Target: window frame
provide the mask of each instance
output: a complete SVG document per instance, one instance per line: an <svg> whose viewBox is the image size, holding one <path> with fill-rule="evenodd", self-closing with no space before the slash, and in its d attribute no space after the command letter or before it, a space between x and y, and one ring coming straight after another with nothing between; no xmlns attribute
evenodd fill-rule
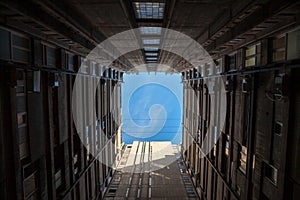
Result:
<svg viewBox="0 0 300 200"><path fill-rule="evenodd" d="M243 174L247 175L247 169L248 165L247 167L248 155L248 148L246 146L240 145L239 146L239 153L238 160L239 158L238 163L238 168Z"/></svg>

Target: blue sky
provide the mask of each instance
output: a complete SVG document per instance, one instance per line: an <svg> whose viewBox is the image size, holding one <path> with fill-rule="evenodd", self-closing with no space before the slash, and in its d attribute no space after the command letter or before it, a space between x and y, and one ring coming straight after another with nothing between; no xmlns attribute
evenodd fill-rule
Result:
<svg viewBox="0 0 300 200"><path fill-rule="evenodd" d="M124 75L124 84L122 84L122 125L123 131L122 135L124 143L131 144L134 140L145 141L170 141L175 144L179 144L181 141L181 134L182 130L181 126L182 116L182 105L183 91L181 81L181 74L169 75L162 73L151 74L145 73L141 73L137 75Z"/></svg>

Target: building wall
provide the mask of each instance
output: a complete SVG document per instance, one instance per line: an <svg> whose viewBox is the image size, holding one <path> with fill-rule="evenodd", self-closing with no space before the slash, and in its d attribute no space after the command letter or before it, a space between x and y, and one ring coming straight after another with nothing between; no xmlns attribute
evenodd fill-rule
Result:
<svg viewBox="0 0 300 200"><path fill-rule="evenodd" d="M300 35L299 27L292 30L286 30L279 33L275 31L273 35L254 41L247 46L243 46L227 55L220 55L216 60L216 64L208 63L214 67L217 74L225 84L227 103L222 107L226 107L226 119L224 127L218 130L221 135L209 153L203 158L199 158L205 136L208 135L210 139L214 139L214 133L213 126L222 108L221 100L213 105L211 99L218 95L218 91L208 91L208 87L203 78L213 79L206 70L194 69L183 72L184 98L182 154L201 199L297 199L299 192L299 128L299 107L298 103L300 91L298 87L300 67L300 54L295 53L300 49L299 39L294 36Z"/></svg>
<svg viewBox="0 0 300 200"><path fill-rule="evenodd" d="M94 199L103 197L105 191L114 173L112 166L99 161L103 155L118 162L122 150L121 129L121 91L122 73L94 62L88 62L89 66L85 72L77 73L83 59L82 55L58 47L46 41L42 41L29 35L22 34L20 30L12 30L5 27L0 27L1 41L0 64L0 141L1 151L0 156L1 160L0 175L0 199ZM84 114L79 116L86 125L88 120L95 122L91 125L87 125L81 130L77 130L73 121L72 108L72 98L73 86L76 76L80 77L80 86L83 90L78 93L82 98L77 105L77 109L82 109ZM91 100L96 106L97 116L89 116L85 106ZM99 81L95 98L91 95L93 91L88 91L88 81L94 82ZM79 135L85 135L87 140L81 141ZM104 135L99 134L100 130L104 130ZM111 140L114 145L106 145Z"/></svg>

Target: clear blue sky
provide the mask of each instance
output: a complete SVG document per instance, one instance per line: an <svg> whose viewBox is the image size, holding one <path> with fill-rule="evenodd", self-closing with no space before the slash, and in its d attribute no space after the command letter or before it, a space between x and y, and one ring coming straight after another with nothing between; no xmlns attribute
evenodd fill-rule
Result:
<svg viewBox="0 0 300 200"><path fill-rule="evenodd" d="M151 73L150 75L147 73L141 73L137 75L124 75L124 84L122 84L122 113L123 131L122 135L124 143L131 144L134 140L145 141L170 141L175 144L179 144L181 142L182 132L181 121L182 123L182 106L183 90L181 82L181 74L167 75L164 73Z"/></svg>

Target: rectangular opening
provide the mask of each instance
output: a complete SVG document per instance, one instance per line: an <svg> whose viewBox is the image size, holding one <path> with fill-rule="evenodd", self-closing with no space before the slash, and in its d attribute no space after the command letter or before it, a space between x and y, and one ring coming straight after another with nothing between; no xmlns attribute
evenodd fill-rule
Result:
<svg viewBox="0 0 300 200"><path fill-rule="evenodd" d="M246 49L246 57L252 56L256 54L256 45L249 47Z"/></svg>
<svg viewBox="0 0 300 200"><path fill-rule="evenodd" d="M160 49L157 47L144 47L144 51L157 51Z"/></svg>
<svg viewBox="0 0 300 200"><path fill-rule="evenodd" d="M61 170L58 170L55 174L55 188L57 189L62 185Z"/></svg>
<svg viewBox="0 0 300 200"><path fill-rule="evenodd" d="M139 28L141 29L140 30L141 34L148 35L160 35L161 33L161 27L149 27L143 26Z"/></svg>
<svg viewBox="0 0 300 200"><path fill-rule="evenodd" d="M51 47L47 46L45 46L45 53L46 57L45 62L46 60L45 64L50 67L55 67L56 63L56 56L55 49Z"/></svg>
<svg viewBox="0 0 300 200"><path fill-rule="evenodd" d="M183 181L186 185L186 183L191 183L190 178L188 177L183 177Z"/></svg>
<svg viewBox="0 0 300 200"><path fill-rule="evenodd" d="M256 58L254 57L252 57L245 60L245 67L255 66L256 64Z"/></svg>
<svg viewBox="0 0 300 200"><path fill-rule="evenodd" d="M288 32L287 43L287 60L299 59L300 57L300 30L298 27L298 29L289 33Z"/></svg>
<svg viewBox="0 0 300 200"><path fill-rule="evenodd" d="M274 133L277 135L281 135L282 131L282 128L283 124L281 122L277 121L276 120L274 127Z"/></svg>
<svg viewBox="0 0 300 200"><path fill-rule="evenodd" d="M259 64L260 58L260 43L258 44L256 44L246 48L245 55L245 67L249 67L254 66L258 64Z"/></svg>
<svg viewBox="0 0 300 200"><path fill-rule="evenodd" d="M229 157L229 135L226 135L225 138L225 156L228 157Z"/></svg>
<svg viewBox="0 0 300 200"><path fill-rule="evenodd" d="M146 60L149 61L157 61L159 59L156 57L146 57Z"/></svg>
<svg viewBox="0 0 300 200"><path fill-rule="evenodd" d="M12 35L12 58L15 62L16 61L24 63L29 63L30 59L30 41L28 38L21 36L13 34Z"/></svg>
<svg viewBox="0 0 300 200"><path fill-rule="evenodd" d="M191 187L187 187L186 190L189 198L190 197L196 197L196 195L193 188Z"/></svg>
<svg viewBox="0 0 300 200"><path fill-rule="evenodd" d="M145 56L158 56L158 53L152 53L149 52L145 53Z"/></svg>
<svg viewBox="0 0 300 200"><path fill-rule="evenodd" d="M280 36L279 36L273 39L272 44L272 62L276 62L286 60L286 38L285 34Z"/></svg>
<svg viewBox="0 0 300 200"><path fill-rule="evenodd" d="M168 142L175 145L180 144L181 140L182 129L181 125L182 119L182 114L183 88L181 82L181 74L175 74L171 76L164 73L148 73L142 72L137 75L128 75L124 76L124 80L125 84L122 85L122 129L122 141L126 144L132 144L136 141L160 141ZM157 61L158 57L147 57L147 61ZM150 111L152 112L152 117L148 116ZM164 114L158 114L162 112L167 112ZM152 67L150 63L148 67ZM136 125L132 124L133 121Z"/></svg>
<svg viewBox="0 0 300 200"><path fill-rule="evenodd" d="M273 166L266 163L265 168L265 175L274 185L278 185L277 184L278 170Z"/></svg>
<svg viewBox="0 0 300 200"><path fill-rule="evenodd" d="M135 13L136 18L141 19L163 19L164 13L165 3L155 2L133 2L133 5Z"/></svg>
<svg viewBox="0 0 300 200"><path fill-rule="evenodd" d="M17 116L18 128L20 128L26 126L26 120L27 122L26 117L26 112L20 112L22 113L18 113Z"/></svg>
<svg viewBox="0 0 300 200"><path fill-rule="evenodd" d="M235 70L236 68L236 54L231 54L233 55L229 55L229 61L228 66L229 64L229 70Z"/></svg>
<svg viewBox="0 0 300 200"><path fill-rule="evenodd" d="M223 62L222 58L221 58L217 60L216 67L216 73L219 74L223 72Z"/></svg>
<svg viewBox="0 0 300 200"><path fill-rule="evenodd" d="M18 129L19 139L19 152L20 158L21 160L25 158L29 155L28 143L28 139L27 134L26 127L22 127L24 128L20 128Z"/></svg>
<svg viewBox="0 0 300 200"><path fill-rule="evenodd" d="M0 52L0 58L2 59L9 60L11 58L10 43L10 32L6 30L2 29L0 29L0 41L1 45Z"/></svg>
<svg viewBox="0 0 300 200"><path fill-rule="evenodd" d="M71 71L75 70L74 69L74 58L72 54L67 53L66 56L67 69Z"/></svg>
<svg viewBox="0 0 300 200"><path fill-rule="evenodd" d="M247 147L243 146L239 146L240 150L239 157L239 169L245 174L246 174L247 162Z"/></svg>
<svg viewBox="0 0 300 200"><path fill-rule="evenodd" d="M26 49L28 50L30 48L30 44L29 39L22 37L13 34L12 37L12 42L13 46L14 46Z"/></svg>
<svg viewBox="0 0 300 200"><path fill-rule="evenodd" d="M25 94L25 76L24 71L19 70L18 69L16 73L17 79L17 84L16 93L19 94Z"/></svg>
<svg viewBox="0 0 300 200"><path fill-rule="evenodd" d="M32 196L34 196L34 194L37 190L37 179L36 172L34 173L28 177L24 179L23 188L24 194L24 198L27 199Z"/></svg>
<svg viewBox="0 0 300 200"><path fill-rule="evenodd" d="M155 45L160 44L160 39L144 39L143 42L143 44L148 45Z"/></svg>

